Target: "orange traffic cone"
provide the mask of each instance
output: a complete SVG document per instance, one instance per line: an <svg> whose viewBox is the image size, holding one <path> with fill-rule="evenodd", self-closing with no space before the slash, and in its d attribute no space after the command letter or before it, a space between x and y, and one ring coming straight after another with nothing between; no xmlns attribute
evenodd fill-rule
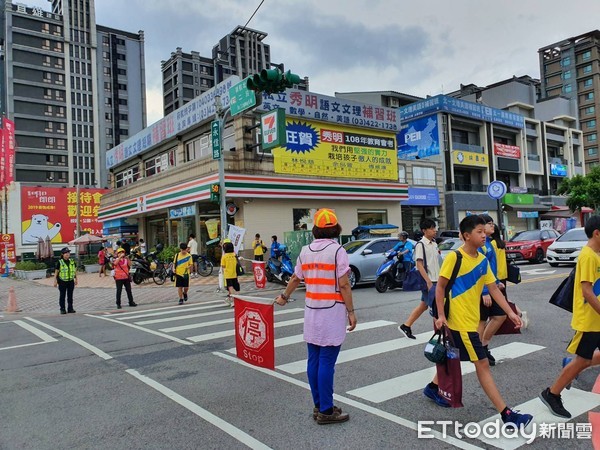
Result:
<svg viewBox="0 0 600 450"><path fill-rule="evenodd" d="M12 287L9 287L8 300L7 306L5 310L6 313L11 313L22 312L20 311L22 310L18 309L14 287L10 286Z"/></svg>

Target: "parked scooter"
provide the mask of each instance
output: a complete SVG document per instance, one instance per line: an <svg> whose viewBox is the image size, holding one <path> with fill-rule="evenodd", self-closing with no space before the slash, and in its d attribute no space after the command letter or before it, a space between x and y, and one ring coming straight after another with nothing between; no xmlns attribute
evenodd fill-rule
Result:
<svg viewBox="0 0 600 450"><path fill-rule="evenodd" d="M404 268L402 261L403 255L399 255L397 251L391 251L385 253L386 259L378 269L376 274L377 276L375 283L376 290L380 293L385 293L388 289L401 288L406 274Z"/></svg>
<svg viewBox="0 0 600 450"><path fill-rule="evenodd" d="M287 252L286 246L282 244L276 252L276 256L282 258L280 259L271 257L267 262L265 269L265 274L268 282L272 282L276 280L284 284L287 284L294 271L293 264Z"/></svg>
<svg viewBox="0 0 600 450"><path fill-rule="evenodd" d="M157 251L149 253L145 258L139 253L131 253L132 265L131 270L133 282L138 285L147 280L152 279L156 284L160 285L164 284L166 277L166 271L164 268L164 264L158 260L157 256L162 250L163 247L160 243L157 247Z"/></svg>

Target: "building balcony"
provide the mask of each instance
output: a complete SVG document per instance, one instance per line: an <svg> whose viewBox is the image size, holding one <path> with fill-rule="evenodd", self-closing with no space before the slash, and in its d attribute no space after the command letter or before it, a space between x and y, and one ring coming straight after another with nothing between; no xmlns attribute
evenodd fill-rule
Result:
<svg viewBox="0 0 600 450"><path fill-rule="evenodd" d="M452 149L455 150L459 150L477 153L484 153L484 150L482 146L478 145L466 144L454 142L452 142Z"/></svg>
<svg viewBox="0 0 600 450"><path fill-rule="evenodd" d="M488 185L473 184L453 183L449 183L445 185L446 191L456 191L477 192L487 192Z"/></svg>

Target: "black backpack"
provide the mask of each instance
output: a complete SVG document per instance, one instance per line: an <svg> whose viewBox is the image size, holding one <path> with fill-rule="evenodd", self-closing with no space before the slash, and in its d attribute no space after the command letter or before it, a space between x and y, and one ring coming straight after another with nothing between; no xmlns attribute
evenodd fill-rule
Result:
<svg viewBox="0 0 600 450"><path fill-rule="evenodd" d="M574 293L575 281L576 267L570 273L568 277L563 280L551 297L549 301L552 304L572 313L573 311L573 297Z"/></svg>

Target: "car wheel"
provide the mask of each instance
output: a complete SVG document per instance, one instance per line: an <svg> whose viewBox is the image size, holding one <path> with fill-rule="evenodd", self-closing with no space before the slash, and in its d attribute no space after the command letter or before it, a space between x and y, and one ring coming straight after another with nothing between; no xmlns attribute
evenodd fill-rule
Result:
<svg viewBox="0 0 600 450"><path fill-rule="evenodd" d="M543 262L544 258L544 252L542 248L538 248L536 251L534 258L529 262L533 263L539 263Z"/></svg>
<svg viewBox="0 0 600 450"><path fill-rule="evenodd" d="M348 277L350 284L351 289L354 289L359 278L360 277L358 271L355 267L351 267L351 269L349 273L348 272Z"/></svg>
<svg viewBox="0 0 600 450"><path fill-rule="evenodd" d="M548 264L552 267L557 267L560 265L557 263L550 263Z"/></svg>

